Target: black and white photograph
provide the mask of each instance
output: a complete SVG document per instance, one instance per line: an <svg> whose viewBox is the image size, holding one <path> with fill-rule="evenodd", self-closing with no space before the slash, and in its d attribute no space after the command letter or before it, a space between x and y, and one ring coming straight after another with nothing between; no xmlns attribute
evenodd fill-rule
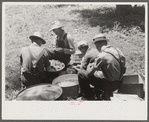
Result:
<svg viewBox="0 0 149 122"><path fill-rule="evenodd" d="M148 28L148 6L147 2L2 2L2 119L13 120L31 120L29 119L36 120L94 120L147 120L147 99L148 94L147 71L147 54L148 42L147 38Z"/></svg>

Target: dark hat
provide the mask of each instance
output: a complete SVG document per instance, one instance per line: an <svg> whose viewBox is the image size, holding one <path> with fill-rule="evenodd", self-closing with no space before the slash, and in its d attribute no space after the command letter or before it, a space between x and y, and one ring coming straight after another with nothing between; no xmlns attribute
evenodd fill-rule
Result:
<svg viewBox="0 0 149 122"><path fill-rule="evenodd" d="M108 43L109 40L105 38L107 37L103 34L100 34L96 35L93 39L94 44L96 42L103 41L107 41Z"/></svg>
<svg viewBox="0 0 149 122"><path fill-rule="evenodd" d="M28 38L32 39L31 40L35 38L38 38L42 40L42 44L45 44L47 42L42 38L43 36L38 32L36 32Z"/></svg>

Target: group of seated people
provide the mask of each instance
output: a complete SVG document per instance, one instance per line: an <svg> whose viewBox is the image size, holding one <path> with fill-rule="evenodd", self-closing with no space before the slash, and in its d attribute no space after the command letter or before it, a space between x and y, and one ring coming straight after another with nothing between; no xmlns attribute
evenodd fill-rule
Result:
<svg viewBox="0 0 149 122"><path fill-rule="evenodd" d="M74 41L72 37L64 31L63 27L59 21L54 21L50 30L48 32L53 31L57 36L55 43L56 48L42 48L41 45L46 43L47 42L43 39L43 35L38 32L36 32L32 35L29 37L32 42L32 43L30 46L24 47L21 49L20 54L21 72L21 84L23 88L25 88L32 85L46 82L47 79L45 70L46 71L51 71L51 67L52 68L49 61L50 60L54 59L64 63L66 67L70 60L71 54L75 54L75 50Z"/></svg>
<svg viewBox="0 0 149 122"><path fill-rule="evenodd" d="M56 48L52 49L48 48L42 48L41 45L46 43L42 36L39 32L35 32L34 34L29 37L31 39L32 43L30 46L24 47L21 50L20 56L21 70L21 81L22 87L26 88L32 85L45 82L47 79L44 71L49 71L51 70L51 66L49 60L53 59L58 60L62 62L67 66L71 59L71 55L75 53L79 55L79 54L83 55L82 61L80 66L74 66L73 68L77 70L78 74L78 78L80 89L78 97L81 97L88 100L94 100L95 98L95 93L98 99L106 99L108 98L105 96L110 96L112 92L119 88L121 86L122 82L123 74L124 74L126 70L125 65L125 58L120 50L109 45L108 44L109 41L104 34L101 33L96 35L93 39L92 43L94 43L95 47L90 48L89 44L85 41L83 41L79 42L77 46L78 50L76 52L75 50L74 41L72 37L64 31L63 27L60 23L59 21L55 21L52 25L52 28L48 31L52 31L57 35L56 42ZM91 85L95 87L96 90L93 91L91 88ZM104 94L101 98L101 92L103 92L104 90Z"/></svg>

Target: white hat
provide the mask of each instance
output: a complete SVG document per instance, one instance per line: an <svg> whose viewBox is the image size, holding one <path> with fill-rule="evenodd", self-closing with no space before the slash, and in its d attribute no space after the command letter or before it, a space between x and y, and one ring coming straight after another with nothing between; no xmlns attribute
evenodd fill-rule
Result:
<svg viewBox="0 0 149 122"><path fill-rule="evenodd" d="M107 41L108 42L110 40L106 39L106 36L105 35L101 33L102 34L99 34L95 36L94 35L93 41L94 43L100 41Z"/></svg>
<svg viewBox="0 0 149 122"><path fill-rule="evenodd" d="M82 46L88 46L88 43L85 41L81 41L77 43L77 48L81 47Z"/></svg>
<svg viewBox="0 0 149 122"><path fill-rule="evenodd" d="M50 30L48 31L52 31L54 29L61 28L65 26L61 25L62 24L58 21L54 21L53 23L52 21L52 26Z"/></svg>
<svg viewBox="0 0 149 122"><path fill-rule="evenodd" d="M29 37L31 40L35 38L40 38L42 40L42 44L45 44L47 42L42 38L43 36L38 32L34 32L34 34Z"/></svg>
<svg viewBox="0 0 149 122"><path fill-rule="evenodd" d="M85 41L81 41L77 43L77 48L78 48L75 53L76 54L82 54L82 52L78 49L82 46L88 46L88 43Z"/></svg>

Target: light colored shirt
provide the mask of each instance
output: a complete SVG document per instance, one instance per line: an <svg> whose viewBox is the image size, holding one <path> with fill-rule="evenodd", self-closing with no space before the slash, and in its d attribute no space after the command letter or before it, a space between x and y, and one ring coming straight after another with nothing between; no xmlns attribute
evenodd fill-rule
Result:
<svg viewBox="0 0 149 122"><path fill-rule="evenodd" d="M81 64L82 67L80 67L86 70L89 63L93 63L96 57L98 56L99 52L96 48L89 48L83 58Z"/></svg>
<svg viewBox="0 0 149 122"><path fill-rule="evenodd" d="M20 52L20 59L21 67L22 65L21 71L24 72L28 70L30 71L32 66L32 61L37 58L40 53L43 49L42 47L38 47L40 46L34 42L29 46L29 47L31 51L33 58L33 60L31 57L29 53L28 47L23 47ZM50 65L49 59L48 57L48 53L45 51L43 55L38 62L37 65L40 71L44 71L44 68L48 68Z"/></svg>
<svg viewBox="0 0 149 122"><path fill-rule="evenodd" d="M108 51L109 49L110 53L114 53L115 56L118 56L117 51L115 49L108 45L109 46L104 46L101 48L101 52L99 53L97 58L95 60L96 67L98 64L98 67L100 70L99 74L100 75L96 75L102 78L104 77L105 78L109 81L118 81L120 78L121 72L121 68L119 63L111 54L104 52L104 50ZM103 77L102 74L100 74L101 73L103 73Z"/></svg>

